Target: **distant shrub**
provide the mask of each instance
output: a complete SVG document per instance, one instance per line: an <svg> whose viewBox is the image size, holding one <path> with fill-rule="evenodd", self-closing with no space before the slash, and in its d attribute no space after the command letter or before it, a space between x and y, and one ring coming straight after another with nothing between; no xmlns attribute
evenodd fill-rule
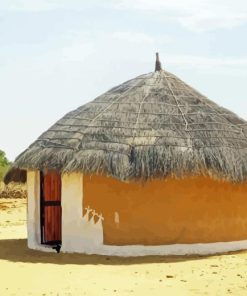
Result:
<svg viewBox="0 0 247 296"><path fill-rule="evenodd" d="M11 163L8 160L4 151L0 150L0 181L2 181L5 174L9 168Z"/></svg>

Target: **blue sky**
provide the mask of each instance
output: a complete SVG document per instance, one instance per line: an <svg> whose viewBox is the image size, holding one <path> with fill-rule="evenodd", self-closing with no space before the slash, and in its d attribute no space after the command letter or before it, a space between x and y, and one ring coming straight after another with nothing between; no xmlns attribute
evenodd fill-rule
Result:
<svg viewBox="0 0 247 296"><path fill-rule="evenodd" d="M0 92L1 108L0 125L1 129L0 148L6 152L8 157L12 160L45 130L66 113L91 100L116 85L141 74L153 71L155 51L159 51L164 68L178 76L214 101L232 110L247 120L247 0L201 0L89 0L0 0Z"/></svg>

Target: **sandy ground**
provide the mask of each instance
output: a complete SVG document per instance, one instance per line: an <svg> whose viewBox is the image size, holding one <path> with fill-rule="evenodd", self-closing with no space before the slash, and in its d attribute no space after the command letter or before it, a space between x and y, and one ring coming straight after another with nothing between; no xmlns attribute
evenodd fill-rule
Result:
<svg viewBox="0 0 247 296"><path fill-rule="evenodd" d="M100 256L90 256L75 254L44 253L27 249L26 244L26 201L22 199L0 199L0 295L19 295L23 296L30 295L93 295L97 296L106 295L149 295L153 296L160 295L222 295L247 295L247 252L243 252L218 256L204 257L159 257L123 258Z"/></svg>

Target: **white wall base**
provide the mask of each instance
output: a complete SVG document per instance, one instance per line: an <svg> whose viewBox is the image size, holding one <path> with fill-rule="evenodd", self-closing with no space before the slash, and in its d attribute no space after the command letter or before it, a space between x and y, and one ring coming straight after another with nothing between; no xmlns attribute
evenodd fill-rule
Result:
<svg viewBox="0 0 247 296"><path fill-rule="evenodd" d="M219 253L223 253L233 251L243 250L247 249L247 240L243 240L241 241L228 242L224 242L197 244L178 244L155 246L143 246L139 245L119 246L112 246L102 245L95 248L95 246L91 246L91 248L82 248L80 253L91 254L114 256L129 257L136 256L161 255L165 256L166 255L210 255Z"/></svg>
<svg viewBox="0 0 247 296"><path fill-rule="evenodd" d="M247 240L241 240L243 241L226 242L222 242L202 244L179 244L156 246L143 246L139 245L119 246L111 246L103 245L99 246L93 245L85 247L69 248L65 249L62 244L61 252L66 253L78 253L92 255L105 255L110 256L131 257L152 256L191 255L210 255L229 252L234 251L247 250ZM49 246L38 244L27 246L31 249L47 252L56 252Z"/></svg>

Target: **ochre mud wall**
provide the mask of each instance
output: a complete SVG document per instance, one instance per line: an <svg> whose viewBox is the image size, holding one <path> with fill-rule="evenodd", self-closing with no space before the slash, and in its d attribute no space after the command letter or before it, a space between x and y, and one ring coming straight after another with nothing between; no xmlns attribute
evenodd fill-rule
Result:
<svg viewBox="0 0 247 296"><path fill-rule="evenodd" d="M83 181L83 207L89 206L97 212L103 214L104 218L103 226L104 236L104 243L111 245L131 245L135 244L150 245L159 245L181 243L202 243L241 240L247 239L247 183L243 184L235 184L217 181L204 177L194 177L178 180L170 178L159 180L148 181L147 183L138 183L136 182L124 183L114 179L102 176L84 176Z"/></svg>

